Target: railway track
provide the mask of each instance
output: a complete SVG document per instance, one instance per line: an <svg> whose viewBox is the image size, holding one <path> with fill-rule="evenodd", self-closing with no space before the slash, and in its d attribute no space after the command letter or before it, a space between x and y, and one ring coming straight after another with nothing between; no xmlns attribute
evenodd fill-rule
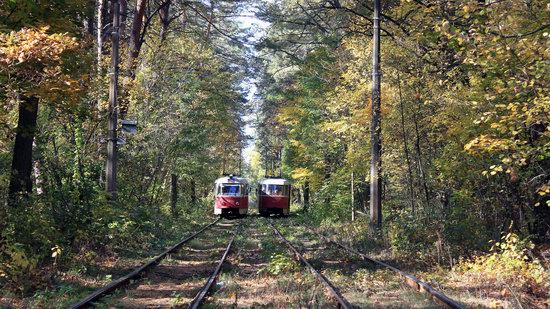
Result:
<svg viewBox="0 0 550 309"><path fill-rule="evenodd" d="M314 276L325 288L328 292L331 298L337 302L339 308L350 309L354 307L345 299L334 285L324 276L309 263L303 256L282 234L275 226L272 222L268 221L269 224L275 233L288 247L294 254L310 271Z"/></svg>
<svg viewBox="0 0 550 309"><path fill-rule="evenodd" d="M236 237L242 229L242 220L219 224L221 219L217 219L163 252L145 264L117 280L95 291L70 308L83 308L99 304L100 306L133 308L174 306L178 307L199 308L214 287L223 265L230 253ZM336 285L318 270L331 266L335 269L344 269L342 262L310 258L306 255L322 253L334 260L334 256L341 256L340 261L346 260L349 266L349 256L343 257L341 253L345 252L358 257L352 264L357 269L367 269L374 265L378 268L385 268L397 274L401 280L418 291L425 293L434 301L448 308L462 308L462 306L421 280L384 262L376 260L338 241L327 237L309 228L307 235L313 235L318 237L316 242L305 241L298 247L285 237L269 218L266 222L278 238L311 273L313 282L317 280L321 285L327 300L341 308L352 308L365 305L349 294L349 285L346 295L352 297L347 300L336 286L341 286L342 282ZM103 297L117 290L122 292L106 300ZM134 282L127 291L120 288ZM219 303L216 299L223 295L215 294L214 304ZM136 281L139 277L143 277L147 273L146 279ZM226 241L221 235L230 235ZM242 271L241 267L237 267L238 274ZM340 250L325 254L336 248ZM306 243L315 243L314 248ZM365 299L365 294L361 294L361 298ZM235 305L237 301L235 293Z"/></svg>
<svg viewBox="0 0 550 309"><path fill-rule="evenodd" d="M376 260L338 241L329 238L313 230L309 229L311 231L325 241L325 242L333 244L343 249L348 252L358 256L363 260L367 261L390 270L399 275L406 284L420 292L427 294L436 302L447 308L460 309L464 307L460 304L421 280L412 275L384 262Z"/></svg>
<svg viewBox="0 0 550 309"><path fill-rule="evenodd" d="M419 279L384 262L373 259L366 255L358 251L335 240L328 238L309 228L306 228L310 231L325 243L336 247L341 250L359 257L360 259L378 267L385 268L398 275L404 283L412 287L419 292L427 294L435 303L446 308L463 308L463 306ZM306 266L326 288L331 297L337 301L340 308L353 308L349 301L345 299L334 285L314 268L311 261L307 261L303 254L298 251L295 246L286 239L278 229L274 226L272 222L269 222L273 230L290 249Z"/></svg>
<svg viewBox="0 0 550 309"><path fill-rule="evenodd" d="M190 304L190 308L197 308L208 294L221 270L222 266L230 251L236 235L239 233L241 224L218 224L221 219L217 219L197 231L166 250L145 264L126 275L95 291L71 306L71 308L86 308L94 305L103 298L142 277L147 273L147 277L155 276L154 281L172 281L172 285L181 283L186 280L196 280L197 274L203 278L210 274L206 283L196 294L194 285L185 286L186 291L195 295ZM228 233L233 230L232 235L227 243L220 261L209 262L210 256L215 255L219 257L217 244L202 246L212 237L204 239L194 246L189 244L198 239L201 234L212 231L218 236L224 233ZM177 293L173 292L165 296L175 296L176 300L169 303L151 305L156 306L180 306L185 297ZM146 293L135 298L143 297L155 289L147 289L148 282L143 282L129 291L141 290L135 293ZM132 303L132 296L125 296L131 300L125 299L114 306L131 307L136 307L150 306L138 303ZM174 267L184 267L179 272L174 270ZM187 263L184 265L178 265L179 261ZM157 295L152 298L164 299ZM212 271L212 263L215 263L214 271ZM141 285L147 286L141 289ZM161 265L162 262L168 265ZM231 229L236 225L236 229Z"/></svg>
<svg viewBox="0 0 550 309"><path fill-rule="evenodd" d="M215 269L210 276L205 284L197 294L193 300L190 304L188 308L193 309L199 308L202 303L212 288L221 270L222 266L226 259L229 253L234 242L235 238L239 232L241 226L240 223L227 246L225 251L222 257L217 265Z"/></svg>
<svg viewBox="0 0 550 309"><path fill-rule="evenodd" d="M288 253L288 248L273 232L266 219L251 215L251 220L243 220L243 237L236 238L234 249L227 262L232 266L224 272L217 289L204 303L204 307L215 308L321 308L334 307L333 301L327 300L324 290L324 286L317 281L315 277L308 272L303 271Z"/></svg>

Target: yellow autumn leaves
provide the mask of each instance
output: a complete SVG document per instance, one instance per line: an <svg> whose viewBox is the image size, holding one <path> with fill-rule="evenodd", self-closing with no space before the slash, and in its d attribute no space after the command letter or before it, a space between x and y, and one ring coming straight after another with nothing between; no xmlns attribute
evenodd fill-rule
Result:
<svg viewBox="0 0 550 309"><path fill-rule="evenodd" d="M85 76L78 76L77 70L65 68L69 66L74 66L78 64L77 58L82 56L82 47L80 42L66 33L49 33L49 26L39 28L25 28L7 33L0 33L0 74L5 77L9 85L7 90L22 91L28 95L36 96L46 101L59 103L63 101L78 101L83 82L89 77ZM69 52L79 52L78 56L70 60L63 58Z"/></svg>
<svg viewBox="0 0 550 309"><path fill-rule="evenodd" d="M6 34L0 33L0 63L4 66L13 66L25 63L31 64L44 63L51 63L59 60L63 52L78 47L77 39L61 33L47 34L49 27L43 27L38 29L30 28L26 28Z"/></svg>

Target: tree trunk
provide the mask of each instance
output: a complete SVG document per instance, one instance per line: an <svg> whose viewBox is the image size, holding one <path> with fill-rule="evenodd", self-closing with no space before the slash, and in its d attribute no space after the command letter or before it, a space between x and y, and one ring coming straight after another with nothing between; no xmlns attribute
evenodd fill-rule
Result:
<svg viewBox="0 0 550 309"><path fill-rule="evenodd" d="M209 40L211 32L213 22L214 12L214 1L210 1L210 10L208 20L207 19L208 24L205 35L207 41Z"/></svg>
<svg viewBox="0 0 550 309"><path fill-rule="evenodd" d="M111 57L111 69L109 91L108 135L107 146L106 178L106 191L108 194L110 199L116 200L117 196L117 143L118 104L119 88L118 84L119 64L119 38L120 8L117 0L112 0L112 6L113 16L111 42L112 40Z"/></svg>
<svg viewBox="0 0 550 309"><path fill-rule="evenodd" d="M309 182L306 180L304 184L304 200L303 198L304 203L303 208L305 213L306 212L309 210L310 197L310 193Z"/></svg>
<svg viewBox="0 0 550 309"><path fill-rule="evenodd" d="M381 227L382 223L382 181L381 170L382 166L381 119L381 103L380 68L380 0L374 0L373 35L373 69L372 78L373 82L372 95L372 112L371 135L371 157L370 208L370 218L371 224L377 227Z"/></svg>
<svg viewBox="0 0 550 309"><path fill-rule="evenodd" d="M91 0L87 10L86 29L88 34L92 36L94 35L94 27L95 21L94 23L95 14L94 9L93 0Z"/></svg>
<svg viewBox="0 0 550 309"><path fill-rule="evenodd" d="M355 221L355 194L354 185L355 187L354 180L354 173L352 169L351 174L350 190L351 192L351 220L354 221Z"/></svg>
<svg viewBox="0 0 550 309"><path fill-rule="evenodd" d="M127 41L126 24L128 13L128 1L126 0L120 0L120 17L119 34L120 40L124 45Z"/></svg>
<svg viewBox="0 0 550 309"><path fill-rule="evenodd" d="M159 12L160 21L161 21L160 37L161 43L165 41L167 34L168 29L171 19L170 21L169 9L170 11L171 0L166 0L165 4Z"/></svg>
<svg viewBox="0 0 550 309"><path fill-rule="evenodd" d="M363 207L362 207L364 212L367 213L369 212L370 190L370 184L366 182L366 178L364 177L362 177L360 178L365 180L361 182L361 196L362 202L361 202Z"/></svg>
<svg viewBox="0 0 550 309"><path fill-rule="evenodd" d="M105 4L105 0L97 0L97 38L96 36L97 44L97 67L98 75L102 75L102 66L101 66L103 51L103 38L104 28ZM98 110L100 102L98 99Z"/></svg>
<svg viewBox="0 0 550 309"><path fill-rule="evenodd" d="M191 202L193 206L196 202L196 184L194 180L191 180Z"/></svg>
<svg viewBox="0 0 550 309"><path fill-rule="evenodd" d="M139 55L141 47L141 37L143 25L143 21L147 2L146 0L137 0L136 5L134 12L134 16L132 24L132 27L130 35L130 46L129 51L130 55L129 56L131 69L135 66L135 61Z"/></svg>
<svg viewBox="0 0 550 309"><path fill-rule="evenodd" d="M37 195L40 195L44 193L44 188L43 184L44 184L42 169L42 164L40 160L36 160L33 167L34 171L35 179L35 183Z"/></svg>
<svg viewBox="0 0 550 309"><path fill-rule="evenodd" d="M323 167L324 171L324 182L329 184L332 173L332 167L333 161L331 155L328 151L325 151L325 152L323 156L325 162ZM330 205L332 199L330 198L333 197L329 194L330 195L324 195L323 202L326 205Z"/></svg>
<svg viewBox="0 0 550 309"><path fill-rule="evenodd" d="M415 145L416 147L417 156L419 173L422 180L422 184L424 191L426 202L426 208L429 208L429 191L426 178L422 160L422 157L420 141L420 135L418 125L418 121L416 113L413 113L413 118L415 127L416 139Z"/></svg>
<svg viewBox="0 0 550 309"><path fill-rule="evenodd" d="M178 215L177 207L178 193L177 187L178 181L178 176L175 174L171 174L171 208L172 216L177 219Z"/></svg>
<svg viewBox="0 0 550 309"><path fill-rule="evenodd" d="M403 102L402 98L401 85L400 75L398 73L398 86L400 105L401 123L404 148L405 157L408 170L408 177L407 181L409 185L409 192L411 201L411 210L414 215L415 212L415 199L413 186L412 169L409 152L408 147L408 141L405 127L404 110Z"/></svg>
<svg viewBox="0 0 550 309"><path fill-rule="evenodd" d="M32 158L33 142L35 134L37 122L38 106L39 99L33 96L27 97L19 94L19 116L13 153L11 169L11 174L9 186L9 204L13 206L17 205L18 194L28 195L32 190L32 182L31 178L32 168Z"/></svg>
<svg viewBox="0 0 550 309"><path fill-rule="evenodd" d="M143 41L142 40L142 33L143 29L145 12L146 10L147 0L136 0L136 5L133 12L133 18L130 30L128 42L128 58L125 66L126 70L123 85L130 85L135 77L135 72L137 64L137 59L139 55ZM121 97L119 110L120 118L125 119L129 108L128 93L126 87L122 87L121 92ZM121 4L125 4L122 0Z"/></svg>

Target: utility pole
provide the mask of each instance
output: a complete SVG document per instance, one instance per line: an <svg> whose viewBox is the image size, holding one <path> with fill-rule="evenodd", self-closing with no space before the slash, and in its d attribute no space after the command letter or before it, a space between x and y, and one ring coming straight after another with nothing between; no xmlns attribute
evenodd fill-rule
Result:
<svg viewBox="0 0 550 309"><path fill-rule="evenodd" d="M381 108L380 95L380 9L380 0L374 0L373 36L373 69L372 76L373 80L372 95L372 113L371 136L371 169L370 192L370 221L373 226L380 227L382 223L381 190L382 189L381 168L381 117L380 112Z"/></svg>
<svg viewBox="0 0 550 309"><path fill-rule="evenodd" d="M116 176L117 174L116 166L117 154L117 99L118 94L119 52L119 4L118 0L112 0L113 16L112 34L111 36L112 40L111 63L110 73L109 100L108 138L107 145L106 183L106 190L111 200L116 200L117 194Z"/></svg>

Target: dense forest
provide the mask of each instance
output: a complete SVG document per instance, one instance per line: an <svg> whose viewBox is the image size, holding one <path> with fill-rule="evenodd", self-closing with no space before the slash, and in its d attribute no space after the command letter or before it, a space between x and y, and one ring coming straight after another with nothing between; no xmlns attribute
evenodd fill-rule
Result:
<svg viewBox="0 0 550 309"><path fill-rule="evenodd" d="M392 1L384 3L381 52L382 72L383 197L387 231L394 246L404 249L439 240L457 255L482 246L505 230L545 238L549 230L548 167L548 113L550 105L548 94L548 20L550 8L545 2L497 1ZM343 220L350 218L350 205L367 211L370 158L371 24L372 4L364 2L307 2L294 4L265 4L261 14L272 24L259 49L269 55L275 50L275 57L266 56L264 76L262 80L259 137L264 143L259 151L268 161L282 155L284 173L312 192L311 201L316 215Z"/></svg>
<svg viewBox="0 0 550 309"><path fill-rule="evenodd" d="M265 176L283 176L293 182L293 210L308 218L305 223L324 227L358 245L369 240L394 256L422 260L421 264L510 274L521 278L535 298L548 297L547 264L550 236L550 34L550 3L540 0L382 0L380 60L381 66L381 142L382 224L378 228L369 224L372 117L373 2L361 0L263 0L259 1L101 0L9 0L0 4L0 287L19 300L53 286L72 268L83 274L89 270L77 267L121 254L121 249L161 248L211 214L213 181L225 173L244 174L252 183ZM110 79L117 74L118 124L137 124L137 130L120 128L116 140L109 133ZM106 192L107 146L117 144L117 192ZM114 41L119 43L118 69L112 68ZM113 24L115 7L120 9L119 25Z"/></svg>

